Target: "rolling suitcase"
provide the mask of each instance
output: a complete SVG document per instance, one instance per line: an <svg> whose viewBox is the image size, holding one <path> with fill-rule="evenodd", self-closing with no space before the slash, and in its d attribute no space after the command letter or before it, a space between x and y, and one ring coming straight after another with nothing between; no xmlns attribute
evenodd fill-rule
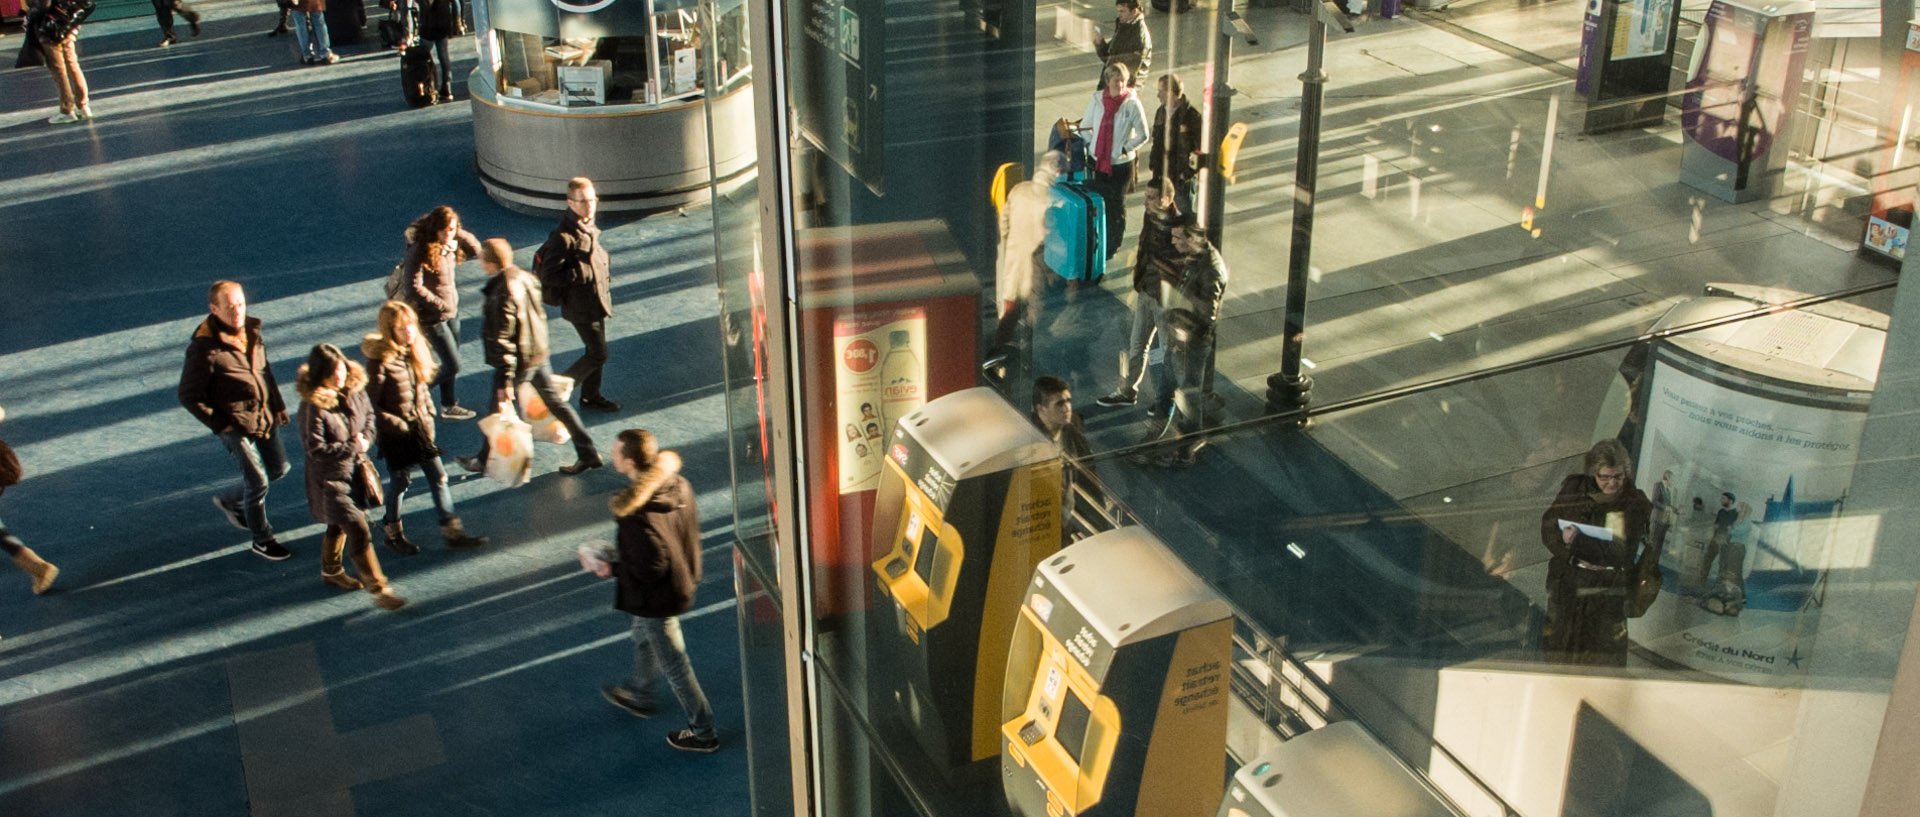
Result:
<svg viewBox="0 0 1920 817"><path fill-rule="evenodd" d="M1105 264L1106 222L1103 197L1082 183L1062 180L1051 188L1049 205L1046 214L1046 234L1043 246L1043 261L1065 280L1098 282L1104 275Z"/></svg>
<svg viewBox="0 0 1920 817"><path fill-rule="evenodd" d="M401 56L401 75L404 96L409 107L419 108L434 104L438 91L430 45L416 41L406 47Z"/></svg>

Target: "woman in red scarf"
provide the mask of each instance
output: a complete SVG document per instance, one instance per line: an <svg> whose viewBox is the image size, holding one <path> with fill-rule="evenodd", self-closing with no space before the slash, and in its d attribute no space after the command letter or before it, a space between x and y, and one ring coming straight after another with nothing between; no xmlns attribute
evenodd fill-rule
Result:
<svg viewBox="0 0 1920 817"><path fill-rule="evenodd" d="M1109 259L1117 252L1126 231L1125 196L1131 192L1136 151L1149 137L1143 105L1129 82L1129 71L1125 65L1116 62L1107 64L1102 75L1104 87L1095 93L1080 123L1082 128L1093 127L1091 162L1093 173L1088 185L1104 199L1107 227L1106 255Z"/></svg>

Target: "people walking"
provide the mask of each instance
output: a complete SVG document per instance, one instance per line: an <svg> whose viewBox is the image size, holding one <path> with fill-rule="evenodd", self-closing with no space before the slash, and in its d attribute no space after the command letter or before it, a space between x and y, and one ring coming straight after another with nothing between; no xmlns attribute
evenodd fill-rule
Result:
<svg viewBox="0 0 1920 817"><path fill-rule="evenodd" d="M378 449L386 463L389 479L382 525L385 545L404 556L419 553L419 547L406 538L401 518L403 501L415 466L427 477L444 542L451 550L485 546L487 539L467 534L455 509L436 436L431 388L436 369L413 308L401 301L388 301L379 310L377 331L364 337L361 348L367 360L368 394L374 413Z"/></svg>
<svg viewBox="0 0 1920 817"><path fill-rule="evenodd" d="M460 370L459 353L459 300L455 274L456 264L480 254L478 240L463 228L456 211L442 204L414 221L404 232L407 249L401 265L406 284L401 288L401 298L415 310L428 343L439 359L439 372L435 382L440 389L441 417L451 420L472 419L476 413L459 405L455 384Z"/></svg>
<svg viewBox="0 0 1920 817"><path fill-rule="evenodd" d="M1175 247L1172 236L1174 198L1167 192L1167 181L1159 180L1146 184L1146 206L1133 273L1128 342L1120 361L1120 381L1115 390L1099 398L1095 403L1105 407L1130 406L1136 404L1139 389L1147 368L1149 351L1157 337L1163 344L1168 336L1162 298L1162 288L1178 283L1183 253ZM1155 378L1157 398L1149 410L1154 417L1164 419L1171 407L1172 380L1163 369Z"/></svg>
<svg viewBox="0 0 1920 817"><path fill-rule="evenodd" d="M277 25L267 33L268 38L275 37L289 32L289 19L295 5L295 0L275 0L278 11Z"/></svg>
<svg viewBox="0 0 1920 817"><path fill-rule="evenodd" d="M1126 226L1125 196L1133 190L1136 150L1148 140L1144 108L1135 89L1128 84L1128 68L1121 62L1110 62L1103 71L1104 88L1095 91L1080 122L1080 127L1093 129L1091 161L1094 167L1088 185L1103 198L1107 227L1105 257L1112 258L1123 241Z"/></svg>
<svg viewBox="0 0 1920 817"><path fill-rule="evenodd" d="M43 594L50 588L59 572L58 568L40 557L7 527L4 520L0 520L0 552L9 557L18 568L28 575L33 594ZM13 449L0 439L0 496L4 495L7 488L19 484L24 476L22 465ZM0 420L4 420L5 410L0 407Z"/></svg>
<svg viewBox="0 0 1920 817"><path fill-rule="evenodd" d="M680 472L682 461L676 452L660 449L654 436L646 430L630 429L619 433L612 455L615 467L631 481L608 502L618 525L615 551L581 559L597 576L616 578L615 608L634 616L630 628L634 649L634 673L627 682L602 687L602 696L617 708L644 719L656 714L652 689L662 675L688 718L688 727L670 732L665 740L676 749L710 754L719 748L712 710L689 661L678 616L691 610L702 574L701 542L695 496L687 479Z"/></svg>
<svg viewBox="0 0 1920 817"><path fill-rule="evenodd" d="M29 38L38 48L43 62L53 77L59 97L59 112L48 119L50 124L68 124L92 118L87 83L79 63L77 42L81 23L91 14L94 7L90 0L43 0L31 6L26 26Z"/></svg>
<svg viewBox="0 0 1920 817"><path fill-rule="evenodd" d="M189 22L191 35L197 37L201 32L201 15L193 8L180 0L151 0L163 37L158 47L167 47L178 42L174 30L174 15L178 14Z"/></svg>
<svg viewBox="0 0 1920 817"><path fill-rule="evenodd" d="M325 18L326 0L297 0L292 9L292 26L302 64L331 64L338 61L337 55L331 50L330 36Z"/></svg>
<svg viewBox="0 0 1920 817"><path fill-rule="evenodd" d="M1167 382L1156 384L1161 395L1155 408L1165 407L1172 419L1172 428L1185 440L1171 452L1169 465L1191 465L1207 440L1199 435L1210 398L1206 374L1212 362L1215 332L1228 279L1227 264L1190 216L1171 227L1173 246L1180 254L1176 278L1163 282L1161 299L1167 346L1166 361Z"/></svg>
<svg viewBox="0 0 1920 817"><path fill-rule="evenodd" d="M452 77L448 52L448 40L458 33L459 15L455 0L400 0L405 3L412 33L424 44L431 44L438 63L439 81L438 102L452 102Z"/></svg>
<svg viewBox="0 0 1920 817"><path fill-rule="evenodd" d="M237 488L213 498L213 502L231 524L251 532L254 553L270 560L284 560L292 554L276 541L264 506L270 483L284 477L290 468L277 430L289 422L288 412L269 365L259 320L246 315L247 300L240 284L227 280L217 281L209 291L209 316L196 327L189 342L177 395L184 408L217 436L240 470L242 481Z"/></svg>
<svg viewBox="0 0 1920 817"><path fill-rule="evenodd" d="M580 392L580 407L605 412L619 411L620 406L602 393L602 372L609 355L605 323L612 310L608 255L600 240L600 230L595 221L598 199L592 180L577 176L568 182L568 210L535 256L534 271L544 289L546 303L559 306L563 318L574 326L584 345L583 355L562 374L574 379Z"/></svg>
<svg viewBox="0 0 1920 817"><path fill-rule="evenodd" d="M377 503L378 480L367 454L376 434L373 411L364 390L369 376L361 366L347 359L337 347L324 343L315 346L297 375L296 390L302 399L298 430L306 454L305 487L311 518L325 525L321 555L321 577L325 583L348 590L366 589L380 609L397 610L408 602L393 592L371 546L371 533L363 508ZM350 576L344 571L343 555L353 562L358 576Z"/></svg>
<svg viewBox="0 0 1920 817"><path fill-rule="evenodd" d="M541 306L541 282L512 262L512 246L502 238L490 238L481 245L480 260L485 275L482 339L488 364L494 368L493 405L503 407L510 406L519 383L528 383L568 431L577 453L577 461L558 470L572 476L605 465L579 416L557 390L551 368L546 316ZM490 449L484 442L478 455L458 458L458 463L469 472L483 472Z"/></svg>

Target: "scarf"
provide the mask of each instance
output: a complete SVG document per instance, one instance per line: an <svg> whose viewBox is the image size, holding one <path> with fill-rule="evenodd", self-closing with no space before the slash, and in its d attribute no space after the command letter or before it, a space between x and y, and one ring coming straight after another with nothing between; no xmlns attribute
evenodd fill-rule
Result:
<svg viewBox="0 0 1920 817"><path fill-rule="evenodd" d="M1114 126L1117 112L1132 91L1127 90L1117 97L1113 96L1102 90L1101 95L1104 111L1100 127L1094 146L1096 158L1095 171L1102 174L1111 174L1113 165Z"/></svg>

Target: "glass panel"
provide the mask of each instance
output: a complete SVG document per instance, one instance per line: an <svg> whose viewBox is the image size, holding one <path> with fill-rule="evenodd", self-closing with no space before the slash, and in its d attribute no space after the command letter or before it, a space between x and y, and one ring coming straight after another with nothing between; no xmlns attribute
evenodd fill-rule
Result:
<svg viewBox="0 0 1920 817"><path fill-rule="evenodd" d="M738 619L741 636L743 691L753 817L785 817L793 814L785 664L784 626L777 596L769 591L772 584L756 573L753 567L736 551L735 568Z"/></svg>

